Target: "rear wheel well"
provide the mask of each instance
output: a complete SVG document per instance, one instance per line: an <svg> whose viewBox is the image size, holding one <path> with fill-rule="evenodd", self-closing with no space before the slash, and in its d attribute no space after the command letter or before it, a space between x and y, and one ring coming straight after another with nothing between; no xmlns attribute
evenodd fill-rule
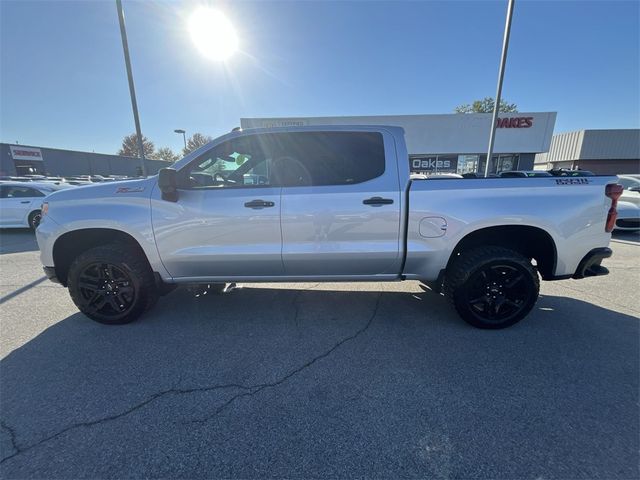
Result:
<svg viewBox="0 0 640 480"><path fill-rule="evenodd" d="M136 240L130 235L119 230L99 228L92 228L72 231L61 235L56 241L53 248L53 260L57 277L62 285L66 286L69 268L74 259L84 252L95 247L110 244L119 244L134 249L147 261L146 256L142 248Z"/></svg>
<svg viewBox="0 0 640 480"><path fill-rule="evenodd" d="M534 259L537 267L543 279L547 280L552 278L555 270L557 254L555 244L551 236L545 231L537 227L516 225L490 227L477 230L464 237L456 246L449 260L447 269L452 263L463 251L482 246L501 246L518 252L530 259Z"/></svg>

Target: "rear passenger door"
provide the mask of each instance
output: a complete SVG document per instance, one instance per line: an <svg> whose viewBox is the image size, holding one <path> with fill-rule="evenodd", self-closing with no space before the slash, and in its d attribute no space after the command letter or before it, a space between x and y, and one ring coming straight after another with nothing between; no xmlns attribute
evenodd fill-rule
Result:
<svg viewBox="0 0 640 480"><path fill-rule="evenodd" d="M400 190L394 141L390 133L382 131L366 131L294 132L273 135L271 145L274 162L281 177L278 182L283 186L281 198L282 254L285 276L320 276L353 279L376 276L380 278L397 276L401 267L400 222Z"/></svg>

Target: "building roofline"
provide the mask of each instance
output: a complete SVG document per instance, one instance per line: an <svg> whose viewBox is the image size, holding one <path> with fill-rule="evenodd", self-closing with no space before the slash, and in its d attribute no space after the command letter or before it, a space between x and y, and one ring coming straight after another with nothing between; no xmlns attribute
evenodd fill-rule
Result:
<svg viewBox="0 0 640 480"><path fill-rule="evenodd" d="M100 155L113 156L125 158L132 158L136 159L140 157L132 157L115 153L114 154L97 152L92 152L60 148L53 147L23 144L10 143L4 142L0 142L0 145L4 145L16 147L20 147L35 148L49 150L54 150L58 151L80 153L94 155ZM154 160L150 159L145 157L145 160Z"/></svg>

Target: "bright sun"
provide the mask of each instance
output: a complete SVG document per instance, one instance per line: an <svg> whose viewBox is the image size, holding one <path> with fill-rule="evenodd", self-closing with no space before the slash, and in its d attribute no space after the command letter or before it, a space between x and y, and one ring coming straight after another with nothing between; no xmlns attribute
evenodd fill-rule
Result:
<svg viewBox="0 0 640 480"><path fill-rule="evenodd" d="M192 38L195 44L202 54L210 59L223 61L229 58L238 48L238 38L234 28L230 21L222 12L205 7L200 7L191 16L189 20L189 30Z"/></svg>

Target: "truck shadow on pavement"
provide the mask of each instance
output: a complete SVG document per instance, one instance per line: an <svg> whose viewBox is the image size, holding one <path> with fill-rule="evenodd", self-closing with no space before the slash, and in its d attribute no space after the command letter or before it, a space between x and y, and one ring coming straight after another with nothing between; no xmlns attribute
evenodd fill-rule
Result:
<svg viewBox="0 0 640 480"><path fill-rule="evenodd" d="M34 251L39 250L34 232L30 229L25 228L23 229L0 229L0 255L4 254Z"/></svg>
<svg viewBox="0 0 640 480"><path fill-rule="evenodd" d="M221 295L194 296L182 288L161 300L157 308L134 324L117 327L102 326L77 313L59 322L1 360L1 466L3 478L56 477L324 477L328 476L405 477L638 477L638 319L574 299L542 296L533 313L518 325L502 331L485 331L469 328L441 298L431 292L307 290L249 287Z"/></svg>

